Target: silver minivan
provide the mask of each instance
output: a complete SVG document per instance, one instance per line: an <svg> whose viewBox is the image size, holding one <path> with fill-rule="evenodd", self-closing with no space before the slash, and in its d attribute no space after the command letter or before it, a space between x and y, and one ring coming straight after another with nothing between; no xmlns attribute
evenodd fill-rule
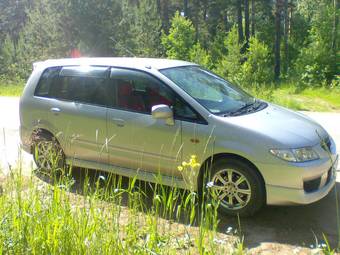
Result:
<svg viewBox="0 0 340 255"><path fill-rule="evenodd" d="M211 189L220 201L220 209L230 215L251 215L260 209L264 204L281 205L312 203L326 196L334 186L336 177L337 155L334 141L321 126L304 115L255 98L223 79L196 64L177 60L130 58L81 58L52 60L36 63L20 100L21 141L23 149L33 154L37 167L48 170L55 169L55 165L60 166L69 165L106 171L147 181L199 191L206 186ZM196 164L189 166L189 171L180 171L189 159Z"/></svg>

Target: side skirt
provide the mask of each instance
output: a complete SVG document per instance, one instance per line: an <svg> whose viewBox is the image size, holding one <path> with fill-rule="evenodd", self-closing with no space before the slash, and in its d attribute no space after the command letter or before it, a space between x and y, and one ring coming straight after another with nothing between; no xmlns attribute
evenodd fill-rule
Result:
<svg viewBox="0 0 340 255"><path fill-rule="evenodd" d="M136 177L137 179L142 180L148 182L157 183L169 186L176 187L184 189L187 189L187 185L186 185L184 180L180 178L176 177L163 175L159 174L157 175L154 173L145 171L140 169L136 170L122 167L95 162L72 158L66 158L66 164L83 168L95 169L128 177L132 178Z"/></svg>

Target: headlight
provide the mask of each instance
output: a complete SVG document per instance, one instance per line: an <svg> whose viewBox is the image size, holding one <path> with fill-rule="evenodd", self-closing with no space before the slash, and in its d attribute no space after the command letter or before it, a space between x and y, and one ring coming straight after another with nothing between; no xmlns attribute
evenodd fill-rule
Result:
<svg viewBox="0 0 340 255"><path fill-rule="evenodd" d="M270 152L274 155L284 160L292 162L304 162L319 159L319 155L310 147L303 147L305 148L291 149L271 149Z"/></svg>

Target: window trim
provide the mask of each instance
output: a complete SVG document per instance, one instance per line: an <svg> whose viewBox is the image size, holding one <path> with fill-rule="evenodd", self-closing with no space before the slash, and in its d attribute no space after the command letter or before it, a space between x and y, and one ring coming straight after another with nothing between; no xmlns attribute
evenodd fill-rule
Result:
<svg viewBox="0 0 340 255"><path fill-rule="evenodd" d="M153 78L172 92L174 95L176 97L189 107L199 118L195 120L183 117L174 116L174 120L184 121L197 124L208 125L208 123L206 120L199 112L171 87L165 82L155 75L146 71L139 69L126 67L106 65L88 65L95 67L106 67L108 70L107 74L105 78L106 82L105 82L107 86L109 86L109 82L111 78L111 68L123 69L143 73ZM58 78L63 67L76 67L81 65L64 65L60 66L51 66L46 68L40 75L39 80L35 88L33 96L35 97L58 100L66 102L72 102L80 104L88 105L105 108L111 109L115 109L124 111L131 112L148 115L151 115L151 113L137 111L126 109L121 108L117 106L116 98L115 100L114 96L111 101L111 105L105 105L107 106L73 100L63 99L50 96L41 96L37 95L37 91L40 89L43 74L52 68L60 68L58 75Z"/></svg>

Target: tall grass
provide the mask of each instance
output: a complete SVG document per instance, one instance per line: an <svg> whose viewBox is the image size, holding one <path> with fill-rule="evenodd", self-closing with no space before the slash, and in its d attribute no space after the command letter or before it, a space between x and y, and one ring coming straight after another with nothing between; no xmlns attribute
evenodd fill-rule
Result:
<svg viewBox="0 0 340 255"><path fill-rule="evenodd" d="M17 78L17 79L10 80L1 76L0 77L0 96L19 96L21 95L24 88L25 81Z"/></svg>
<svg viewBox="0 0 340 255"><path fill-rule="evenodd" d="M287 83L283 83L278 86L274 84L263 85L258 85L254 84L246 89L249 93L261 99L286 107L294 110L317 111L326 111L330 112L334 111L339 112L340 110L340 89L336 87L337 88L317 87L308 87L302 86L293 82L289 82Z"/></svg>
<svg viewBox="0 0 340 255"><path fill-rule="evenodd" d="M50 176L43 172L37 172L30 177L24 177L19 169L11 172L2 184L3 192L0 198L0 254L158 254L231 254L241 249L242 254L244 250L238 237L232 237L232 242L220 239L217 229L218 221L217 204L213 202L200 203L196 193L156 184L151 184L108 174L101 174L94 177L89 175L85 169L82 183L74 179L70 170L64 170L55 175ZM49 180L49 185L39 179Z"/></svg>

